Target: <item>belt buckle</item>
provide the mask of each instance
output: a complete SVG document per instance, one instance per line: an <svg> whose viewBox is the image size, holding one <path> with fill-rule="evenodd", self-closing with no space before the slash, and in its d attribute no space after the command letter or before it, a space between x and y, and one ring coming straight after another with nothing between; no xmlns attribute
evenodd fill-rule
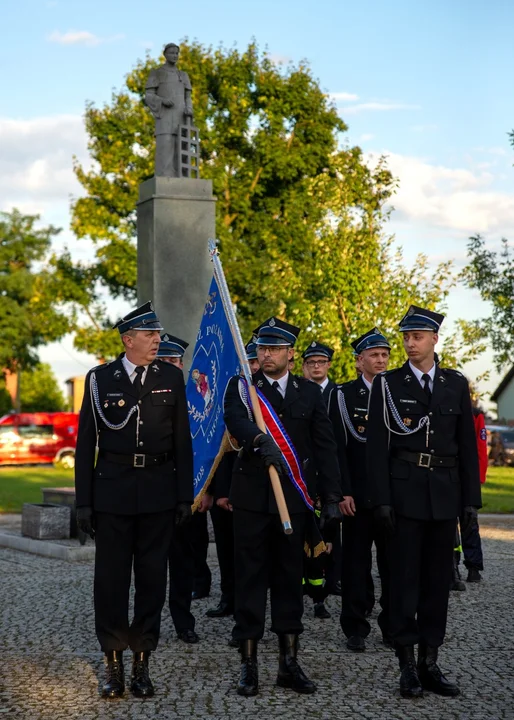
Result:
<svg viewBox="0 0 514 720"><path fill-rule="evenodd" d="M145 466L145 455L143 454L134 454L134 463L133 467L138 468L144 468Z"/></svg>
<svg viewBox="0 0 514 720"><path fill-rule="evenodd" d="M420 467L426 468L430 468L432 456L430 454L424 453L419 453L419 457L417 465Z"/></svg>

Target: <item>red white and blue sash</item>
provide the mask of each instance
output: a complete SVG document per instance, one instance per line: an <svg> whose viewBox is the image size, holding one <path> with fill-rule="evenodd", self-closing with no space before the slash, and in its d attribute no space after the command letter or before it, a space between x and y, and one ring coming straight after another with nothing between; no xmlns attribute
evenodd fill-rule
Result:
<svg viewBox="0 0 514 720"><path fill-rule="evenodd" d="M309 495L303 475L301 463L298 457L293 444L275 411L267 399L257 387L255 387L266 427L268 433L273 439L282 453L288 469L289 478L297 491L300 495L305 505L312 511L314 510L314 504ZM248 402L250 402L247 383L245 379L241 378L247 394Z"/></svg>

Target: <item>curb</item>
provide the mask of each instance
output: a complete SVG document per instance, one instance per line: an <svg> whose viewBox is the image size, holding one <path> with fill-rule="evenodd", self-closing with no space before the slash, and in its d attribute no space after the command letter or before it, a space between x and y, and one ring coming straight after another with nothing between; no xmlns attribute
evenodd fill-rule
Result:
<svg viewBox="0 0 514 720"><path fill-rule="evenodd" d="M0 532L0 547L8 548L41 556L71 562L94 560L95 554L95 546L73 547L36 539L15 535L10 533Z"/></svg>
<svg viewBox="0 0 514 720"><path fill-rule="evenodd" d="M50 558L72 562L76 562L93 561L95 557L95 545L88 546L72 547L47 541L39 540L3 532L0 531L0 547L6 548ZM208 548L208 558L213 559L217 558L216 547L214 543L210 542Z"/></svg>

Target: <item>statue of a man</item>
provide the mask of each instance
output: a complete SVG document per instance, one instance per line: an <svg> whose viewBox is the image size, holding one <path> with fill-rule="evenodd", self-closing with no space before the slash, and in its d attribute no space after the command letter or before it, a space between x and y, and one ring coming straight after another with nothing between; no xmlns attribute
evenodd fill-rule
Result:
<svg viewBox="0 0 514 720"><path fill-rule="evenodd" d="M179 162L180 127L188 123L193 116L191 96L191 83L186 72L178 70L176 66L180 48L175 43L170 43L165 46L163 53L167 62L160 67L150 72L146 85L145 101L155 118L156 149L155 154L155 176L174 177L180 177Z"/></svg>

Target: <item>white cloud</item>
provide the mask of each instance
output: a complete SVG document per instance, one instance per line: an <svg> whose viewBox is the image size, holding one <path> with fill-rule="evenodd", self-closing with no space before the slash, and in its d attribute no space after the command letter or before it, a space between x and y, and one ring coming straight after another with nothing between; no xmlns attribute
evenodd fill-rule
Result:
<svg viewBox="0 0 514 720"><path fill-rule="evenodd" d="M356 114L362 112L370 111L374 112L381 111L410 110L420 110L422 106L409 104L392 102L365 102L363 103L359 103L355 105L345 106L340 108L341 112L348 115Z"/></svg>
<svg viewBox="0 0 514 720"><path fill-rule="evenodd" d="M499 191L494 188L495 176L484 169L475 171L462 168L452 168L441 165L434 165L421 158L405 156L386 152L390 169L399 180L399 189L392 202L395 208L393 219L421 224L425 229L432 227L461 231L471 234L475 232L484 233L491 232L508 233L514 229L514 196L506 192Z"/></svg>
<svg viewBox="0 0 514 720"><path fill-rule="evenodd" d="M358 100L359 95L355 94L346 92L335 92L333 93L329 93L329 97L333 100L337 102L341 101L352 102Z"/></svg>
<svg viewBox="0 0 514 720"><path fill-rule="evenodd" d="M77 195L81 194L81 187L75 177L72 167L72 156L76 155L81 163L88 166L90 161L87 151L87 138L82 119L80 115L56 115L23 120L0 118L0 209L8 210L15 206L26 212L37 212L44 213L51 205L68 204L70 194Z"/></svg>
<svg viewBox="0 0 514 720"><path fill-rule="evenodd" d="M119 34L108 37L101 37L85 30L70 30L64 33L56 30L47 36L47 41L63 45L82 45L92 47L103 43L116 41L123 38L124 36Z"/></svg>
<svg viewBox="0 0 514 720"><path fill-rule="evenodd" d="M364 133L359 137L359 141L362 142L368 142L376 137L375 136L375 135L371 133Z"/></svg>

